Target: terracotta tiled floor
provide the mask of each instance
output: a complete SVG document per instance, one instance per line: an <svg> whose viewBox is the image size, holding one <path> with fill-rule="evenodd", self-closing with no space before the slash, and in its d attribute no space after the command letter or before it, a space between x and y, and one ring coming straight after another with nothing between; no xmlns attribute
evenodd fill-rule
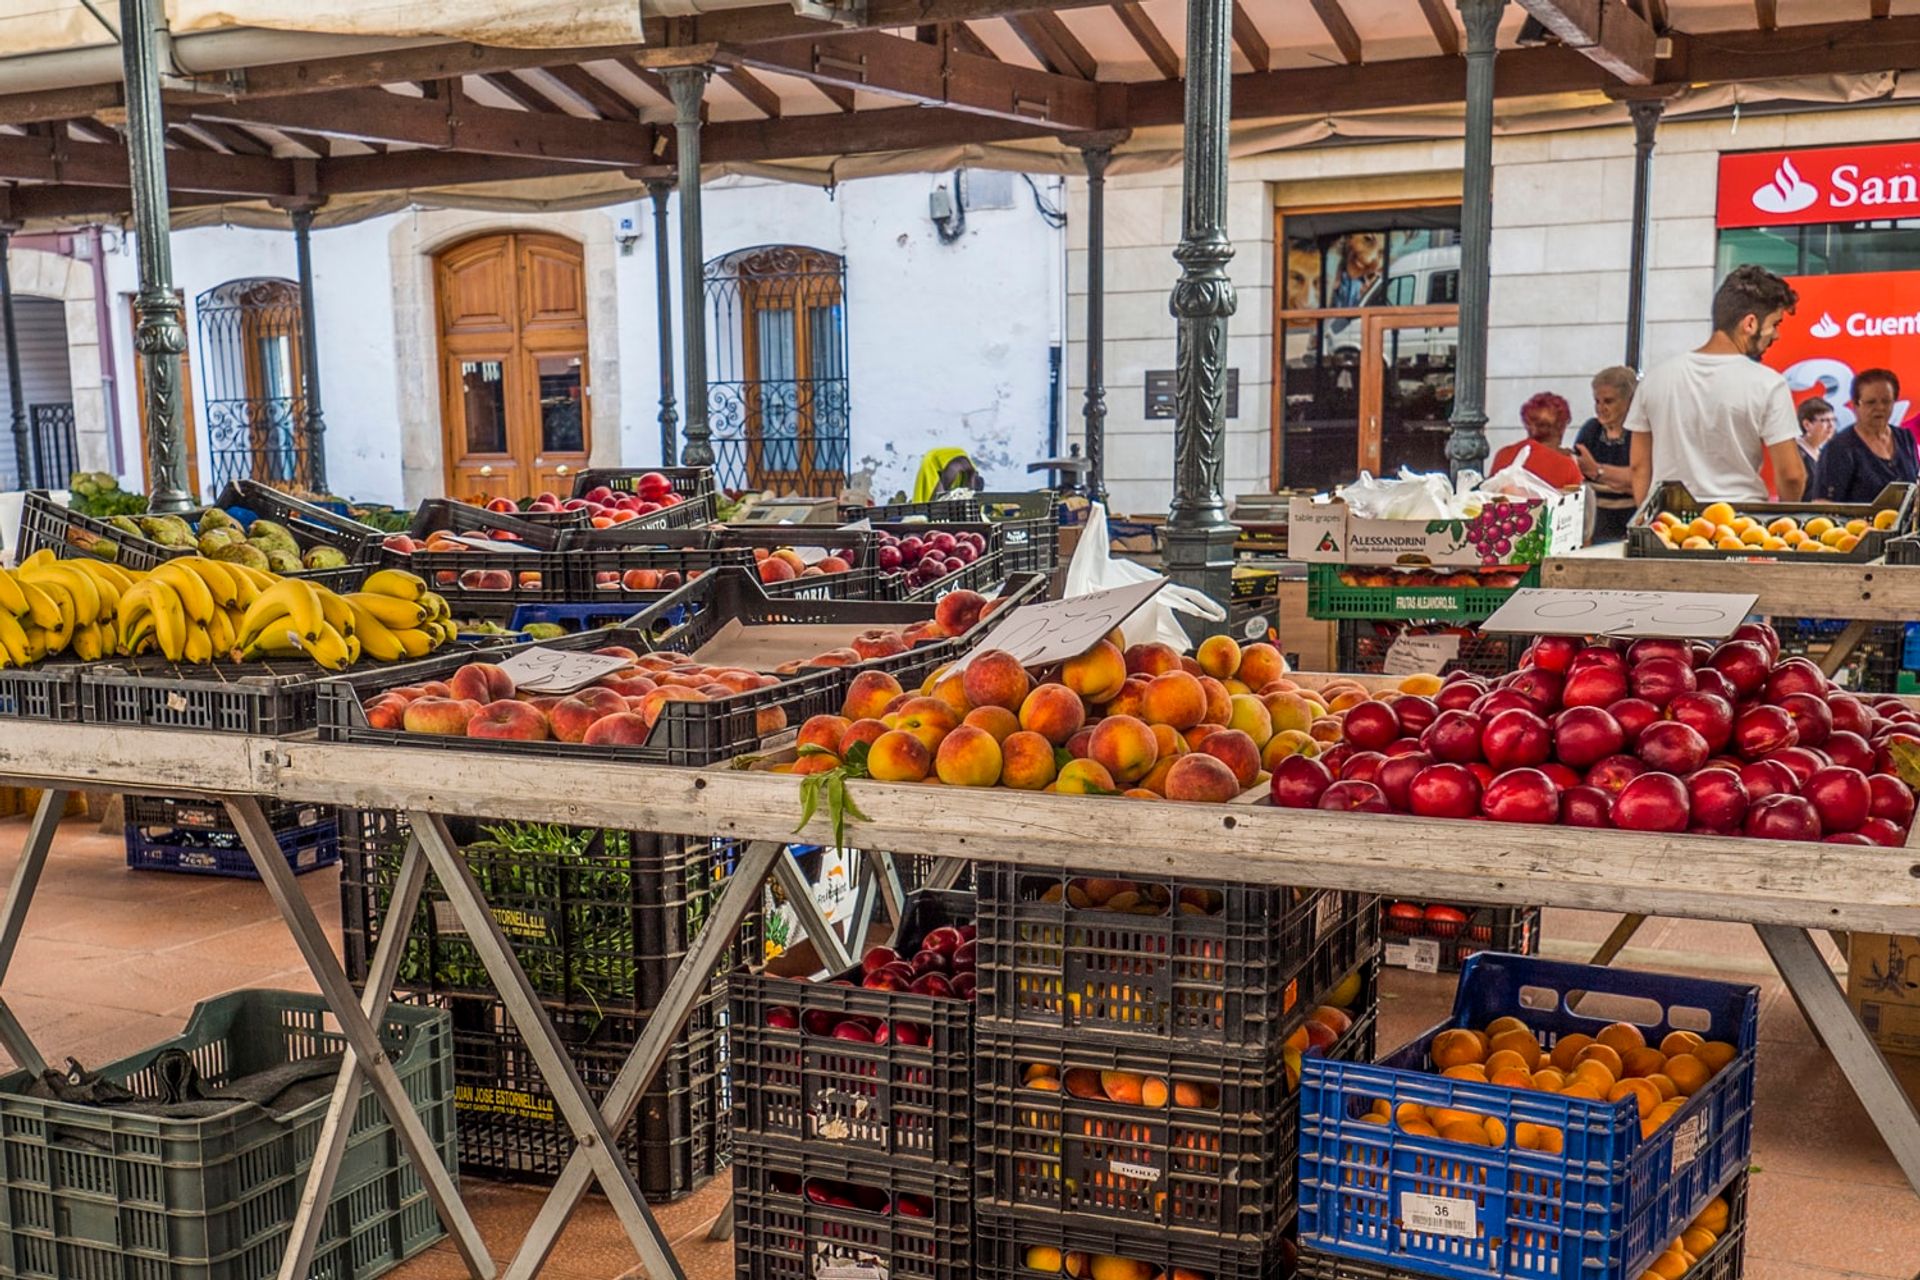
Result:
<svg viewBox="0 0 1920 1280"><path fill-rule="evenodd" d="M49 1059L102 1063L176 1032L197 1000L245 985L312 989L312 983L259 885L248 882L127 872L120 840L77 820L64 826L4 989L8 1001ZM1911 1280L1920 1270L1920 1203L1780 984L1750 929L1658 919L1649 923L1622 958L1626 965L1754 981L1764 989L1747 1280ZM588 1199L542 1274L555 1280L619 1280L641 1276L634 1254L603 1201ZM715 1280L732 1274L731 1246L704 1239L727 1194L723 1178L691 1197L656 1211L690 1280ZM1451 978L1390 971L1384 986L1380 1042L1391 1047L1443 1017L1451 1003ZM538 1190L469 1181L464 1192L491 1250L505 1260L539 1206ZM1582 960L1612 925L1610 917L1550 911L1544 931L1547 955ZM457 1280L464 1272L444 1242L392 1275L398 1280ZM304 876L302 886L338 943L338 879L331 869ZM9 875L25 830L24 819L0 820L0 876ZM1920 1058L1894 1060L1910 1090L1920 1094Z"/></svg>

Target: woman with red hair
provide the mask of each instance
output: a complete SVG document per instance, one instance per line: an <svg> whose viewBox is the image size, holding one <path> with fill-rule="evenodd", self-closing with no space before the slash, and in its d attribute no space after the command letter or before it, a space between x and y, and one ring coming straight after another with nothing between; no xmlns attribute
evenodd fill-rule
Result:
<svg viewBox="0 0 1920 1280"><path fill-rule="evenodd" d="M1579 465L1562 447L1561 442L1571 418L1571 408L1564 398L1552 392L1540 392L1528 399L1522 407L1521 416L1527 435L1525 440L1508 445L1496 454L1491 465L1492 473L1510 466L1523 448L1529 450L1524 468L1556 488L1566 489L1578 486L1584 481Z"/></svg>

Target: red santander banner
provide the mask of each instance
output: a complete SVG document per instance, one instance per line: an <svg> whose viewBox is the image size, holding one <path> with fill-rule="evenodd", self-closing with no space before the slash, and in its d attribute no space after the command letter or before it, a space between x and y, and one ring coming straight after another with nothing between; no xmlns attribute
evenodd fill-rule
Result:
<svg viewBox="0 0 1920 1280"><path fill-rule="evenodd" d="M1920 271L1788 277L1800 297L1794 313L1783 320L1778 339L1765 355L1765 363L1785 375L1797 403L1819 396L1834 405L1838 427L1850 426L1855 416L1848 406L1852 377L1869 368L1891 369L1901 381L1904 400L1896 406L1895 423L1906 420L1911 388L1920 388Z"/></svg>
<svg viewBox="0 0 1920 1280"><path fill-rule="evenodd" d="M1722 154L1719 169L1717 225L1722 228L1777 226L1920 217L1920 143L1898 143L1886 145Z"/></svg>

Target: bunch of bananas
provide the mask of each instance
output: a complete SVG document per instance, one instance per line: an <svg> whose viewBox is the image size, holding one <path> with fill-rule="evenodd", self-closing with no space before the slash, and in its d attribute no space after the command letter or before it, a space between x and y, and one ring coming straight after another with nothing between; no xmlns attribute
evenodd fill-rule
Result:
<svg viewBox="0 0 1920 1280"><path fill-rule="evenodd" d="M305 654L325 669L343 670L364 656L383 661L422 657L452 639L457 630L445 601L414 574L385 569L369 576L361 591L342 596L303 579L280 576L242 564L197 557L177 558L143 574L90 558L59 560L43 549L11 571L0 569L0 667L20 666L66 652L84 660L157 651L172 660L193 663Z"/></svg>

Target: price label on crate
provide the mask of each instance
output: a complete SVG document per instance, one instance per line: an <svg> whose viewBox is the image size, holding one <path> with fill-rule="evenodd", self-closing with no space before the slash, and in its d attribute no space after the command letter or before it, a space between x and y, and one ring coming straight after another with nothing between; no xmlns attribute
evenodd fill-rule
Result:
<svg viewBox="0 0 1920 1280"><path fill-rule="evenodd" d="M1438 674L1448 662L1458 657L1462 637L1457 634L1435 635L1401 635L1391 642L1383 664L1383 674L1387 676L1405 676L1419 674Z"/></svg>
<svg viewBox="0 0 1920 1280"><path fill-rule="evenodd" d="M1439 942L1433 939L1410 939L1404 946L1404 967L1414 972L1437 973L1439 969L1441 950Z"/></svg>
<svg viewBox="0 0 1920 1280"><path fill-rule="evenodd" d="M1672 1151L1672 1171L1676 1174L1688 1167L1697 1159L1700 1150L1704 1145L1707 1117L1703 1114L1691 1117L1675 1128Z"/></svg>
<svg viewBox="0 0 1920 1280"><path fill-rule="evenodd" d="M1045 667L1079 655L1119 625L1165 586L1168 579L1157 577L1151 581L1018 608L989 632L974 651L953 664L949 671L963 670L974 654L991 649L1006 650L1026 667Z"/></svg>
<svg viewBox="0 0 1920 1280"><path fill-rule="evenodd" d="M1483 631L1540 635L1595 635L1712 640L1725 639L1752 611L1759 597L1754 593L1724 594L1712 593L1524 588L1518 590L1480 626Z"/></svg>
<svg viewBox="0 0 1920 1280"><path fill-rule="evenodd" d="M1400 1203L1401 1228L1407 1232L1473 1238L1478 1235L1478 1228L1475 1203L1471 1198L1421 1195L1402 1191Z"/></svg>
<svg viewBox="0 0 1920 1280"><path fill-rule="evenodd" d="M630 660L619 656L539 647L534 647L513 655L499 664L501 669L513 679L516 689L536 693L565 694L583 687L602 677L631 665Z"/></svg>
<svg viewBox="0 0 1920 1280"><path fill-rule="evenodd" d="M515 552L533 552L538 549L515 540L499 540L484 534L451 534L447 537L479 550Z"/></svg>

